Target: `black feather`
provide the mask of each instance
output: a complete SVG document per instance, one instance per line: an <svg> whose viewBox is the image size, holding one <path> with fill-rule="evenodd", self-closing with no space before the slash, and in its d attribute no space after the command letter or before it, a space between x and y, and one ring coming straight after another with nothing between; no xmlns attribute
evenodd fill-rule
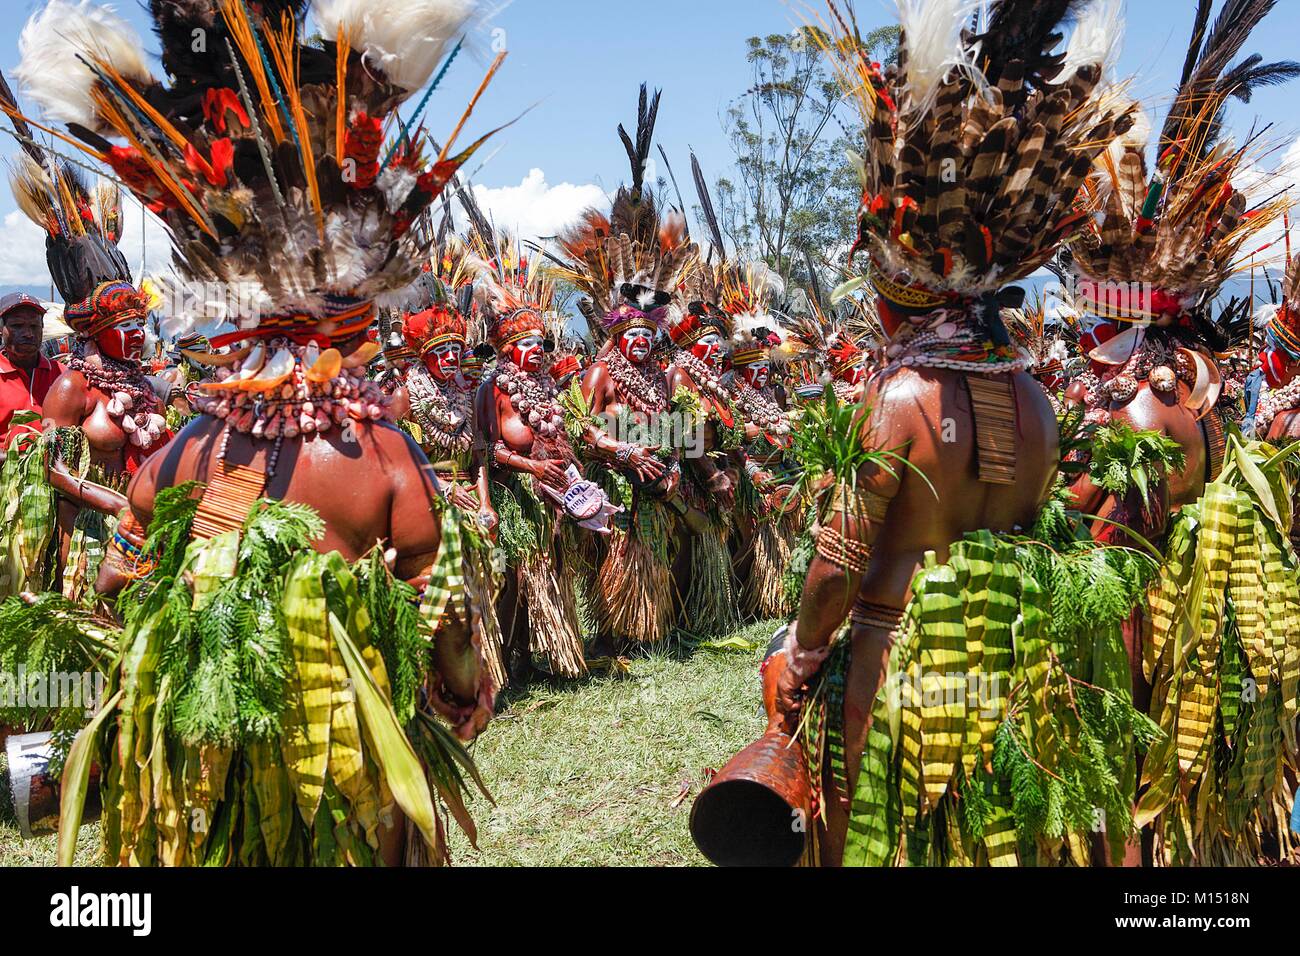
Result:
<svg viewBox="0 0 1300 956"><path fill-rule="evenodd" d="M697 157L692 149L691 156L692 170L696 189L704 219L710 233L710 237L719 255L725 257L726 249L722 233L706 180Z"/></svg>
<svg viewBox="0 0 1300 956"><path fill-rule="evenodd" d="M457 197L466 213L473 233L479 236L486 249L494 253L497 248L495 230L491 222L476 202L472 190L468 188L466 184L457 183Z"/></svg>
<svg viewBox="0 0 1300 956"><path fill-rule="evenodd" d="M1213 0L1198 0L1198 5L1192 37L1186 56L1179 83L1180 88L1188 82L1196 65L1205 36L1205 32L1213 5Z"/></svg>
<svg viewBox="0 0 1300 956"><path fill-rule="evenodd" d="M632 191L634 200L639 200L643 185L662 91L656 91L653 98L648 98L647 85L643 83L640 88L635 144L621 123L618 128L618 133L626 151L632 168Z"/></svg>

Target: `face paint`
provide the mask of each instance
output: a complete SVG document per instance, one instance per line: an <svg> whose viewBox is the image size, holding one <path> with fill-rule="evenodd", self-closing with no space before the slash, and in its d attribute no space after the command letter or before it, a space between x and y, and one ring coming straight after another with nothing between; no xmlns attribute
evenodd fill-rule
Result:
<svg viewBox="0 0 1300 956"><path fill-rule="evenodd" d="M654 330L649 327L632 327L621 333L617 342L618 349L632 364L642 364L649 357L653 340Z"/></svg>
<svg viewBox="0 0 1300 956"><path fill-rule="evenodd" d="M750 387L757 390L765 387L770 378L770 365L765 362L743 367L741 371L742 380L746 382Z"/></svg>
<svg viewBox="0 0 1300 956"><path fill-rule="evenodd" d="M460 369L463 347L461 343L453 341L443 343L435 347L425 355L424 361L431 375L441 381L449 381L454 378Z"/></svg>
<svg viewBox="0 0 1300 956"><path fill-rule="evenodd" d="M713 332L704 334L690 349L691 353L711 368L716 367L721 363L723 355L723 344L721 336Z"/></svg>
<svg viewBox="0 0 1300 956"><path fill-rule="evenodd" d="M539 334L534 334L515 342L511 347L509 356L512 362L525 372L537 372L541 370L544 356L544 350L543 337Z"/></svg>
<svg viewBox="0 0 1300 956"><path fill-rule="evenodd" d="M139 361L145 342L145 332L142 324L138 321L121 324L103 331L95 338L95 342L101 353L113 359Z"/></svg>

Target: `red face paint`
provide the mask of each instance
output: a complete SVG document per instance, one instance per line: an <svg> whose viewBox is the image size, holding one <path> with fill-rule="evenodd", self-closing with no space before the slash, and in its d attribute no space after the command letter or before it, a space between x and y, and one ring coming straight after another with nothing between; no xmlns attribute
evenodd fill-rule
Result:
<svg viewBox="0 0 1300 956"><path fill-rule="evenodd" d="M425 355L425 364L431 375L440 381L451 381L460 370L463 347L460 342L446 342L435 347L432 351Z"/></svg>
<svg viewBox="0 0 1300 956"><path fill-rule="evenodd" d="M620 334L617 343L618 350L633 364L643 364L649 357L653 340L653 330L647 327L633 327Z"/></svg>
<svg viewBox="0 0 1300 956"><path fill-rule="evenodd" d="M708 333L703 336L690 348L690 352L710 367L714 368L721 364L723 353L722 337L715 333Z"/></svg>
<svg viewBox="0 0 1300 956"><path fill-rule="evenodd" d="M765 362L743 367L740 371L741 378L752 388L757 390L765 387L770 378L770 365Z"/></svg>
<svg viewBox="0 0 1300 956"><path fill-rule="evenodd" d="M95 343L101 353L111 358L119 360L138 361L142 354L145 341L144 328L137 323L127 323L104 330L96 336Z"/></svg>
<svg viewBox="0 0 1300 956"><path fill-rule="evenodd" d="M511 361L523 371L532 373L539 372L542 367L544 355L543 340L540 335L531 335L514 343L511 347L509 355Z"/></svg>

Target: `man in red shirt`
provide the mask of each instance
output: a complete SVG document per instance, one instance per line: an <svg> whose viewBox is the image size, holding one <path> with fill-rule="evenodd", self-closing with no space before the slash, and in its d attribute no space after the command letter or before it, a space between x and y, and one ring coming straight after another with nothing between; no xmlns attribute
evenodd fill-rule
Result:
<svg viewBox="0 0 1300 956"><path fill-rule="evenodd" d="M40 413L48 390L64 371L63 366L46 358L42 353L44 307L38 300L21 293L13 293L0 299L0 411L0 450L7 447L12 418L16 412L29 411Z"/></svg>

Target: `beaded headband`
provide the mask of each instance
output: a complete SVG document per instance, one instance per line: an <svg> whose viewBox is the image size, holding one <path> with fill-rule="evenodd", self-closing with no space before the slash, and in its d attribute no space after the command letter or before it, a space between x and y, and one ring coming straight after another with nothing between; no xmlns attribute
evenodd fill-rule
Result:
<svg viewBox="0 0 1300 956"><path fill-rule="evenodd" d="M82 301L65 306L64 318L69 327L78 334L87 338L93 338L109 328L132 321L143 321L148 314L147 297L128 282L113 279L99 284L91 295Z"/></svg>

